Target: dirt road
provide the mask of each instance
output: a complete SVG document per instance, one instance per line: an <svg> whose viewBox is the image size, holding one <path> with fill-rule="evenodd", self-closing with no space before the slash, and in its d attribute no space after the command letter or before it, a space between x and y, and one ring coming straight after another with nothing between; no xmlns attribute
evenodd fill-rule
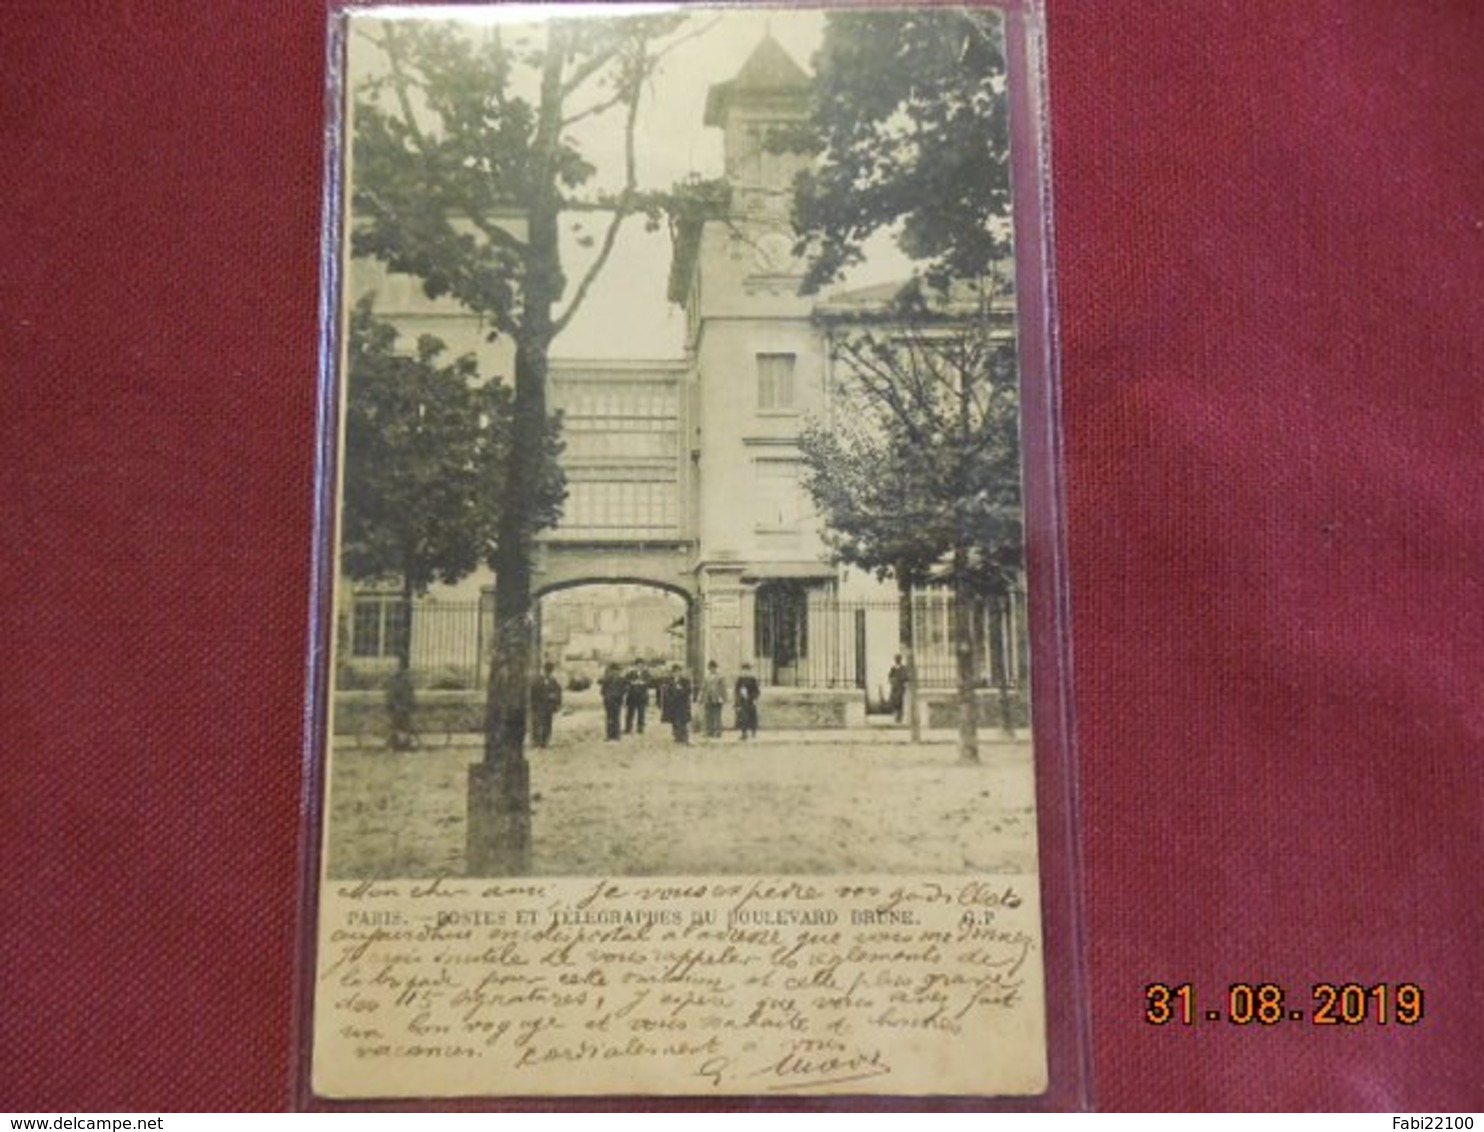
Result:
<svg viewBox="0 0 1484 1132"><path fill-rule="evenodd" d="M861 874L1026 872L1036 867L1030 743L981 740L981 765L960 765L952 742L906 743L902 734L860 732L769 735L742 743L734 733L680 747L651 716L648 734L604 742L598 711L584 707L558 718L552 748L531 751L533 875ZM401 753L354 747L337 751L332 763L330 800L335 836L328 850L331 877L423 877L463 873L466 767L481 756L476 745L465 744Z"/></svg>

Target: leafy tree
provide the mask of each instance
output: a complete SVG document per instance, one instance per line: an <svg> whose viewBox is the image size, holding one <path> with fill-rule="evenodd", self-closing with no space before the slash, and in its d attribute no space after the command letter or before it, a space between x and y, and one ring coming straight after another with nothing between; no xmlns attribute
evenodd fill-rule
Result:
<svg viewBox="0 0 1484 1132"><path fill-rule="evenodd" d="M795 222L801 238L798 253L810 257L804 288L811 294L863 259L862 242L878 231L897 226L899 244L913 258L924 262L925 277L936 286L981 277L1008 255L1010 202L1009 127L1001 17L986 9L938 7L872 9L845 7L827 13L823 43L814 61L816 72L812 116L797 130L779 131L773 145L811 150L819 158L796 185Z"/></svg>
<svg viewBox="0 0 1484 1132"><path fill-rule="evenodd" d="M412 602L435 582L454 584L490 558L499 524L506 462L512 443L511 392L503 385L482 380L470 355L443 362L444 344L430 335L421 337L413 353L400 352L396 326L376 316L369 296L355 308L349 326L341 558L341 568L353 581L396 581L400 586L403 626L411 626ZM397 670L391 698L393 746L406 746L411 740L410 631L398 639ZM555 457L559 444L554 423L542 437L551 471L538 492L533 510L540 521L555 522L564 493Z"/></svg>
<svg viewBox="0 0 1484 1132"><path fill-rule="evenodd" d="M798 439L805 467L804 483L826 524L824 535L837 561L870 570L880 579L895 578L899 593L898 647L908 674L908 715L913 741L921 739L912 596L913 588L926 582L944 552L940 541L927 537L916 516L926 489L920 480L921 465L902 435L872 427L880 413L846 415L831 423L812 421ZM855 382L841 379L837 393L843 398L855 398ZM866 401L850 403L876 409Z"/></svg>
<svg viewBox="0 0 1484 1132"><path fill-rule="evenodd" d="M904 593L924 578L940 578L955 586L962 753L977 758L973 711L975 607L987 600L1002 614L1022 556L1013 344L992 330L994 308L1009 291L1000 270L1011 254L1008 99L1001 19L989 10L948 7L881 9L866 7L831 10L818 54L812 113L806 122L769 139L774 148L805 149L816 158L795 184L796 251L809 260L803 290L814 293L863 259L866 240L888 230L919 267L919 286L903 291L895 310L884 313L896 330L849 334L837 345L837 355L876 412L851 459L864 468L889 469L903 497L866 510L834 511L838 555L895 576ZM831 517L828 469L820 462L814 481L822 512ZM1009 708L1001 664L1001 722L1009 729ZM978 295L967 309L953 310L966 295Z"/></svg>
<svg viewBox="0 0 1484 1132"><path fill-rule="evenodd" d="M375 41L386 63L384 76L363 84L356 104L352 198L352 250L421 279L429 297L449 296L485 319L492 336L507 336L515 346L513 420L494 550L496 633L488 690L484 765L470 777L469 867L472 872L520 872L528 856L530 797L524 750L528 677L533 657L532 546L541 524L540 486L550 474L544 455L548 358L552 342L572 319L610 258L622 225L637 213L659 223L657 201L638 189L634 136L644 84L686 20L683 13L607 18L550 16L539 25L489 28L479 38L446 23L366 19L352 24ZM594 188L597 171L574 141L573 127L610 115L618 122L623 152L622 183L601 192ZM589 266L571 288L563 265L561 239L564 215L593 213L602 230Z"/></svg>
<svg viewBox="0 0 1484 1132"><path fill-rule="evenodd" d="M962 758L977 762L976 689L979 685L977 629L986 600L1001 611L1018 581L1023 552L1019 474L1018 397L1012 337L997 325L987 294L967 303L968 288L958 288L953 297L910 287L884 309L863 313L869 324L838 328L831 343L836 372L853 414L844 420L812 424L801 439L807 486L825 522L836 559L895 578L901 594L903 654L912 662L911 589L929 581L953 586ZM1002 727L1011 729L1004 665L999 665Z"/></svg>

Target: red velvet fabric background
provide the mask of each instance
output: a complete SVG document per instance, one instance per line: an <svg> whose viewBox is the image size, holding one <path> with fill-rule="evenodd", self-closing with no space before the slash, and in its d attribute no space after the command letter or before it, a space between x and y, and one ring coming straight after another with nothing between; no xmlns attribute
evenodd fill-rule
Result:
<svg viewBox="0 0 1484 1132"><path fill-rule="evenodd" d="M1484 355L1484 8L1470 0L1144 1L1051 4L1050 71L1092 1054L1099 1107L1484 1109L1484 814L1480 458ZM290 1104L321 181L323 15L317 4L274 0L111 4L19 0L0 24L0 525L3 531L0 731L0 1109L275 1109ZM1303 989L1316 980L1415 981L1427 988L1428 1019L1416 1028L1151 1028L1142 1019L1145 983L1188 980L1205 989L1260 978Z"/></svg>

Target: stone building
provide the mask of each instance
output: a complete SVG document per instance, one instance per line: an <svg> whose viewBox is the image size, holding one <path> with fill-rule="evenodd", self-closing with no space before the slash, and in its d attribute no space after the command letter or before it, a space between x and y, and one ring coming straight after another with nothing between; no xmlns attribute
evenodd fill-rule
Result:
<svg viewBox="0 0 1484 1132"><path fill-rule="evenodd" d="M771 36L765 37L733 78L711 87L704 110L705 125L721 130L729 201L725 214L700 221L698 231L679 234L669 297L685 307L694 414L696 590L700 598L700 652L730 672L750 662L765 684L841 692L854 705L866 680L863 626L840 612L841 571L830 564L819 523L804 487L797 438L806 421L827 416L830 381L820 328L813 320L815 299L799 293L805 265L792 255L791 186L807 158L769 145L770 136L807 115L811 80Z"/></svg>
<svg viewBox="0 0 1484 1132"><path fill-rule="evenodd" d="M683 354L669 360L552 358L548 403L563 414L569 494L560 525L539 535L534 580L538 595L593 585L647 586L674 595L682 605L690 664L698 673L713 659L729 675L750 663L770 693L773 710L796 722L841 723L860 719L868 697L880 697L897 643L896 588L831 564L820 522L803 485L798 438L807 423L834 413L829 337L843 320L858 320L883 307L893 287L818 298L799 294L805 265L792 255L791 186L806 157L768 146L769 135L807 114L811 79L771 36L765 36L735 76L711 87L703 112L705 125L722 132L728 206L675 231L668 296L686 312ZM416 284L358 263L359 288L383 288L381 307L411 340L423 332L438 333L456 351L478 349L485 374L510 373L508 351L487 343L474 316L425 300ZM492 581L487 574L435 593L414 612L413 635L428 608L478 601ZM922 597L922 625L946 626L937 596ZM939 634L921 641L924 662L935 648L951 669L951 644ZM370 628L375 618L358 610L356 624ZM459 648L483 648L483 632Z"/></svg>

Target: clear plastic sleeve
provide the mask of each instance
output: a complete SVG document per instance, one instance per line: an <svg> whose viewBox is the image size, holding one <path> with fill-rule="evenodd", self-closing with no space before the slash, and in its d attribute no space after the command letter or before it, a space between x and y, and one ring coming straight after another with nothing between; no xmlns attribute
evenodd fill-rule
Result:
<svg viewBox="0 0 1484 1132"><path fill-rule="evenodd" d="M318 497L306 768L298 1101L309 1108L642 1096L653 1103L874 1105L1078 1109L1090 1105L1062 488L1042 6L1038 2L965 7L343 6L331 11Z"/></svg>

